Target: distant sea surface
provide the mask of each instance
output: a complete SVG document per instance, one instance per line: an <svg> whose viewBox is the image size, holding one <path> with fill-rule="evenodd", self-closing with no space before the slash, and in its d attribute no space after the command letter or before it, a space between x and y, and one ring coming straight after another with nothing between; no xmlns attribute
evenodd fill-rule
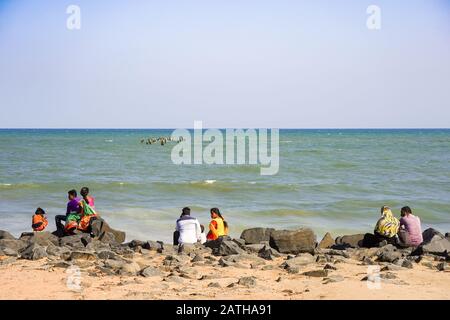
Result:
<svg viewBox="0 0 450 320"><path fill-rule="evenodd" d="M126 231L128 241L134 238L171 241L175 223L183 206L190 206L193 214L207 227L209 220L209 207L219 207L230 226L231 236L238 236L243 229L257 226L292 229L311 226L320 237L328 230L334 235L372 231L382 205L389 205L398 217L401 206L409 205L421 218L425 228L431 226L443 232L450 232L450 129L378 130L280 130L280 172L273 176L261 176L259 165L174 165L170 156L173 144L163 146L141 144L140 139L150 137L169 136L173 130L82 130L0 129L0 229L12 231L16 235L31 229L31 216L38 205L47 211L50 222L50 230L54 230L54 215L65 213L68 190L88 186L96 201L96 209L113 227Z"/></svg>

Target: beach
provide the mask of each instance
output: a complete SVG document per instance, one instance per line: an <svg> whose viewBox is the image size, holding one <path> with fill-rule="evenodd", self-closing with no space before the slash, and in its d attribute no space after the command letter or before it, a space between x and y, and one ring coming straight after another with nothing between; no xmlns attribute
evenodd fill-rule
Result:
<svg viewBox="0 0 450 320"><path fill-rule="evenodd" d="M358 235L338 237L334 244L325 239L310 246L304 241L306 229L295 231L272 231L284 235L294 235L296 240L286 246L280 245L276 251L264 239L258 243L245 244L256 241L266 229L256 228L249 231L240 239L225 238L205 246L201 244L174 246L160 242L135 240L121 244L108 240L99 240L84 234L58 238L47 232L39 233L26 233L19 239L14 239L9 233L1 232L0 247L0 280L2 284L0 299L43 299L48 300L63 299L76 300L119 299L230 299L242 300L263 299L407 299L415 300L438 299L450 300L450 260L448 255L449 237L434 231L426 245L420 247L420 254L411 248L398 249L388 245L377 248L362 248L353 244ZM299 253L281 253L277 250L295 252Z"/></svg>
<svg viewBox="0 0 450 320"><path fill-rule="evenodd" d="M0 299L44 299L48 300L63 299L75 300L92 299L213 299L236 300L269 299L401 299L425 300L430 299L450 299L450 272L440 272L425 266L418 266L412 270L407 269L394 272L398 280L406 283L382 283L380 289L368 289L367 282L361 281L367 271L367 266L360 266L356 261L340 264L334 274L344 276L344 281L325 284L322 278L313 278L300 275L290 275L278 270L262 270L234 268L195 267L198 272L194 280L181 277L174 281L163 281L163 276L148 278L132 276L117 276L95 275L87 268L82 271L82 291L73 291L67 288L67 274L64 268L49 267L48 263L43 261L20 261L7 266L0 266L0 280L2 284ZM229 288L228 285L235 283L243 276L255 276L257 284L251 288L240 286ZM149 255L140 257L146 264L155 265L159 259ZM212 278L205 280L196 280L205 274ZM213 287L210 283L218 283L218 287ZM277 260L267 265L277 265ZM308 266L305 271L314 269Z"/></svg>

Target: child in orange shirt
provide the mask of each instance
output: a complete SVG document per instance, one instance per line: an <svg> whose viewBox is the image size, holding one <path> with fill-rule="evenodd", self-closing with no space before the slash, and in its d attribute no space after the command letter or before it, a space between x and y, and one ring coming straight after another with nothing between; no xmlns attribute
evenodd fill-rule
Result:
<svg viewBox="0 0 450 320"><path fill-rule="evenodd" d="M45 211L41 208L37 208L35 214L33 215L32 222L32 227L33 231L43 231L46 227L49 224L45 215Z"/></svg>

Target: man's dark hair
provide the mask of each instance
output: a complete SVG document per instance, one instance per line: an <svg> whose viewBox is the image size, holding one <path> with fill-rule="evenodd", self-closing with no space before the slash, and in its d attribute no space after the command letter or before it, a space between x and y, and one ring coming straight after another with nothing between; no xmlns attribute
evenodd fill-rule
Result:
<svg viewBox="0 0 450 320"><path fill-rule="evenodd" d="M73 189L69 191L68 190L68 194L74 197L77 197L77 191Z"/></svg>
<svg viewBox="0 0 450 320"><path fill-rule="evenodd" d="M82 187L80 191L80 194L84 197L86 197L89 193L89 188L87 187Z"/></svg>
<svg viewBox="0 0 450 320"><path fill-rule="evenodd" d="M45 212L42 208L38 207L35 212L35 214L37 214L44 215L45 213Z"/></svg>
<svg viewBox="0 0 450 320"><path fill-rule="evenodd" d="M182 210L182 216L186 215L190 215L190 211L192 210L188 207L184 207Z"/></svg>
<svg viewBox="0 0 450 320"><path fill-rule="evenodd" d="M401 212L402 216L404 214L412 214L412 212L409 206L405 206L401 208Z"/></svg>

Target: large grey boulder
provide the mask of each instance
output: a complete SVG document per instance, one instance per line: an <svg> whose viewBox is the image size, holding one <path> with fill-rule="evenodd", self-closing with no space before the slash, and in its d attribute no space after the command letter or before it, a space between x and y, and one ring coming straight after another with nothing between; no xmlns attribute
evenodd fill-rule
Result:
<svg viewBox="0 0 450 320"><path fill-rule="evenodd" d="M27 247L23 249L19 252L22 259L34 260L38 260L48 256L46 250L46 248L36 243L30 243Z"/></svg>
<svg viewBox="0 0 450 320"><path fill-rule="evenodd" d="M2 230L0 230L0 240L2 239L6 239L15 240L16 238L10 233L6 231Z"/></svg>
<svg viewBox="0 0 450 320"><path fill-rule="evenodd" d="M7 239L0 239L0 249L7 248L11 249L15 251L20 251L20 250L25 248L28 244L27 242L23 240Z"/></svg>
<svg viewBox="0 0 450 320"><path fill-rule="evenodd" d="M398 251L397 250L393 245L389 244L379 249L378 254L377 253L378 258L377 260L381 262L387 262L392 263L401 258L402 257L402 253Z"/></svg>
<svg viewBox="0 0 450 320"><path fill-rule="evenodd" d="M91 232L94 236L94 237L99 238L99 240L111 242L109 241L113 240L118 243L122 243L124 242L126 237L126 233L122 231L116 230L110 227L106 221L101 218L99 218L92 222L91 227ZM112 235L113 237L109 236L107 235Z"/></svg>
<svg viewBox="0 0 450 320"><path fill-rule="evenodd" d="M441 233L435 229L431 228L429 228L422 232L423 239L423 243L427 243L432 241L432 239L436 240L437 238L435 237L442 239L446 237Z"/></svg>
<svg viewBox="0 0 450 320"><path fill-rule="evenodd" d="M351 235L345 235L341 237L337 237L335 241L336 245L336 246L349 247L355 248L362 247L363 244L364 234L355 234Z"/></svg>
<svg viewBox="0 0 450 320"><path fill-rule="evenodd" d="M446 238L440 238L439 236L435 235L428 243L424 243L418 247L418 251L419 250L421 254L428 254L441 255L443 256L449 253L450 253L450 241Z"/></svg>
<svg viewBox="0 0 450 320"><path fill-rule="evenodd" d="M226 256L231 255L240 254L244 253L244 250L240 248L238 244L233 241L227 240L223 240L225 241L221 241L220 245L215 249L213 249L213 254L215 255L222 256Z"/></svg>
<svg viewBox="0 0 450 320"><path fill-rule="evenodd" d="M93 240L92 239L90 235L86 233L79 233L79 234L68 236L63 237L59 239L59 245L62 246L66 246L74 248L78 248L78 249L86 247L88 243L89 243Z"/></svg>
<svg viewBox="0 0 450 320"><path fill-rule="evenodd" d="M272 231L270 238L270 246L274 248L278 251L282 253L294 253L294 254L306 252L314 253L316 242L316 237L313 231L309 228L302 228L294 231L284 230L276 230Z"/></svg>
<svg viewBox="0 0 450 320"><path fill-rule="evenodd" d="M241 239L245 240L246 245L247 244L258 244L265 241L270 241L270 239L271 233L275 230L272 228L251 228L243 231L240 237Z"/></svg>
<svg viewBox="0 0 450 320"><path fill-rule="evenodd" d="M41 232L26 232L22 233L19 239L22 240L26 241L29 243L34 243L38 244L42 246L47 246L52 244L58 247L59 243L59 238L50 232L44 231Z"/></svg>

